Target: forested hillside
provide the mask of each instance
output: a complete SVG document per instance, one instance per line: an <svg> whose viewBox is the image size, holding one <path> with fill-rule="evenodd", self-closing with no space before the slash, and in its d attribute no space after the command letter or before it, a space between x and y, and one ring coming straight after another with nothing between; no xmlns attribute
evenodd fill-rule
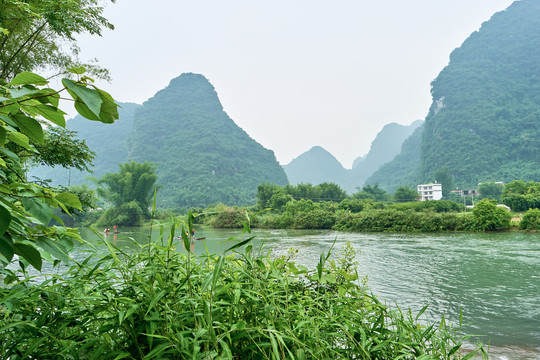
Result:
<svg viewBox="0 0 540 360"><path fill-rule="evenodd" d="M534 0L515 1L507 10L496 14L451 54L449 63L432 83L433 102L426 120L421 149L420 180L429 182L440 167L448 167L453 175L455 184L459 186L473 186L480 182L495 180L509 182L516 179L527 181L540 181L540 1Z"/></svg>
<svg viewBox="0 0 540 360"><path fill-rule="evenodd" d="M133 117L135 110L141 105L130 103L120 103L119 114L119 119L111 124L106 124L99 122L86 120L79 115L72 119L68 120L66 128L72 131L72 136L85 141L87 145L95 154L92 167L93 173L79 171L75 169L69 170L58 166L54 167L40 166L28 169L28 179L38 178L43 180L50 179L54 185L63 185L67 186L68 182L72 185L77 185L91 182L85 178L89 176L100 177L109 172L116 172L118 169L118 164L127 161L128 157L128 138L133 128Z"/></svg>
<svg viewBox="0 0 540 360"><path fill-rule="evenodd" d="M422 125L423 121L417 120L407 126L395 123L391 123L384 126L373 141L371 145L370 150L363 160L355 167L350 171L351 183L357 186L363 186L368 178L383 165L389 162L399 154L403 143L418 127Z"/></svg>
<svg viewBox="0 0 540 360"><path fill-rule="evenodd" d="M258 184L269 182L284 186L288 182L285 173L277 161L273 152L264 148L234 123L224 111L214 88L203 75L186 73L170 81L169 85L143 104L135 115L134 129L131 139L130 159L140 162L147 161L157 164L158 183L162 185L158 198L160 204L167 207L180 207L201 206L221 202L229 205L242 204L254 204Z"/></svg>
<svg viewBox="0 0 540 360"><path fill-rule="evenodd" d="M400 186L408 186L414 189L418 182L418 174L420 163L420 152L422 137L424 126L419 126L403 143L400 153L391 161L383 165L368 178L365 183L367 185L373 185L378 184L383 189L392 193Z"/></svg>
<svg viewBox="0 0 540 360"><path fill-rule="evenodd" d="M348 192L352 193L363 186L366 180L370 175L384 164L390 161L400 152L401 146L405 139L411 135L415 129L421 125L422 121L418 120L408 125L402 125L395 123L387 124L383 128L377 135L371 145L370 150L364 157L360 157L355 160L352 170L345 169L337 159L324 149L318 146L314 147L296 158L288 164L283 166L291 184L308 183L315 185L325 182L332 182L339 185Z"/></svg>

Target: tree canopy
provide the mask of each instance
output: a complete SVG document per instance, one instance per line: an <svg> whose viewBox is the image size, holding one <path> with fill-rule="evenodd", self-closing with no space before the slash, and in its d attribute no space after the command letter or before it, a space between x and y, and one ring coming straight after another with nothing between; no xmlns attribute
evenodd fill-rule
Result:
<svg viewBox="0 0 540 360"><path fill-rule="evenodd" d="M40 67L54 67L63 72L68 68L82 65L77 58L78 50L74 37L78 34L87 33L101 36L103 29L113 29L114 27L103 15L102 0L3 0L0 9L0 79L9 80L22 71L30 71ZM96 70L94 74L106 75L106 71L95 66L87 66L87 69Z"/></svg>
<svg viewBox="0 0 540 360"><path fill-rule="evenodd" d="M99 196L110 202L114 206L118 207L124 204L134 201L139 205L145 214L148 214L148 209L151 205L156 186L157 176L155 172L155 165L147 162L141 163L131 161L119 165L119 173L107 173L97 181L99 187L97 191Z"/></svg>

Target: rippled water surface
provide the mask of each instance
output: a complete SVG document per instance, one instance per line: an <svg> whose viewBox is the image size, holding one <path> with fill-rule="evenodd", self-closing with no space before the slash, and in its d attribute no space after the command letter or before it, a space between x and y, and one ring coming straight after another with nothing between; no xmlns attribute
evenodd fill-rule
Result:
<svg viewBox="0 0 540 360"><path fill-rule="evenodd" d="M482 342L492 344L491 359L540 359L540 233L450 234L354 234L325 231L253 230L257 244L262 244L275 255L285 254L289 248L299 249L297 262L312 268L318 262L321 252L327 252L335 241L334 254L338 255L342 246L349 241L358 252L357 258L359 275L368 275L368 285L373 292L390 306L411 307L414 314L428 303L427 320L438 321L443 315L453 323L458 324L461 308L466 333L477 335ZM223 230L201 230L195 235L207 239L195 242L194 253L205 253L204 243L211 253L221 253L235 243L222 241L241 233L237 231ZM133 236L139 241L145 241L140 235L122 233L117 235L117 240L120 244L126 236Z"/></svg>

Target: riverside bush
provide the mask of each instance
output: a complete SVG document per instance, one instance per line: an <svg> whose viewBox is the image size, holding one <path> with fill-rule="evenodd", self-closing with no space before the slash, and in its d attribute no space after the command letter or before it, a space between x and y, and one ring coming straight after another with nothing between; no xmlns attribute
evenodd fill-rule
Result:
<svg viewBox="0 0 540 360"><path fill-rule="evenodd" d="M233 228L240 229L244 227L244 223L248 222L246 215L246 209L237 207L228 207L224 206L218 210L216 215L212 216L209 221L212 226L216 228Z"/></svg>
<svg viewBox="0 0 540 360"><path fill-rule="evenodd" d="M417 322L424 309L417 316L384 306L358 279L349 245L340 261L329 261L330 254L322 254L315 271L297 265L288 257L272 258L255 253L248 237L238 245L247 244L246 251L230 255L198 257L175 252L174 226L168 238L124 251L103 240L108 251L101 253L97 250L83 262L71 265L63 274L48 275L37 286L28 275L5 270L8 287L0 289L0 311L2 318L2 330L0 334L0 353L3 359L54 358L99 359L387 359L405 358L450 359L471 358L474 354L463 356L460 350L463 339L442 320L441 324L423 325Z"/></svg>
<svg viewBox="0 0 540 360"><path fill-rule="evenodd" d="M496 206L497 202L494 200L483 199L478 203L476 204L472 211L474 218L472 224L472 229L479 231L495 231L506 230L510 228L511 214L506 209Z"/></svg>
<svg viewBox="0 0 540 360"><path fill-rule="evenodd" d="M113 225L126 226L137 226L142 224L144 217L143 211L137 201L133 200L133 201L123 204L117 207L113 207L105 211L100 217L97 222L97 226L109 226Z"/></svg>
<svg viewBox="0 0 540 360"><path fill-rule="evenodd" d="M335 223L336 217L335 212L333 212L322 210L316 209L308 212L300 214L296 217L294 222L293 227L297 229L331 229Z"/></svg>
<svg viewBox="0 0 540 360"><path fill-rule="evenodd" d="M438 200L436 201L417 201L402 203L393 204L388 207L390 208L400 210L406 210L411 209L415 211L433 211L438 213L445 212L460 212L464 210L464 205L448 200Z"/></svg>
<svg viewBox="0 0 540 360"><path fill-rule="evenodd" d="M533 230L538 231L540 227L540 209L529 209L523 216L523 217L520 223L520 229L525 230Z"/></svg>
<svg viewBox="0 0 540 360"><path fill-rule="evenodd" d="M335 229L345 231L372 232L390 232L415 231L420 232L443 231L462 231L470 229L472 216L468 214L440 213L426 212L428 213L418 212L411 209L405 211L401 211L394 209L386 209L382 210L374 210L361 212L356 214L346 213L338 217L336 221Z"/></svg>

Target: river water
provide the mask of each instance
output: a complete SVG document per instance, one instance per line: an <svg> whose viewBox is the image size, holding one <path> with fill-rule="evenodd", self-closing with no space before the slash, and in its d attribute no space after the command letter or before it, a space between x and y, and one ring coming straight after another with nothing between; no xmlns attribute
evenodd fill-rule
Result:
<svg viewBox="0 0 540 360"><path fill-rule="evenodd" d="M504 233L482 234L475 233L399 234L345 233L329 231L270 230L253 230L255 245L262 245L275 256L286 254L289 248L299 249L296 262L314 269L322 251L327 253L335 240L334 253L336 257L345 243L350 242L357 252L358 270L359 276L368 276L368 286L383 302L392 307L411 308L414 314L427 304L426 317L428 321L439 321L443 315L454 324L458 324L460 309L463 315L464 332L473 335L485 344L490 344L490 359L540 359L540 233ZM199 230L195 235L206 239L195 242L193 252L202 254L206 252L205 245L209 252L218 254L235 244L223 240L240 235L239 230ZM147 229L142 233L121 233L116 236L119 246L126 237L132 237L138 241L147 241L144 233L149 234ZM84 237L91 239L93 235L83 228L82 233Z"/></svg>

